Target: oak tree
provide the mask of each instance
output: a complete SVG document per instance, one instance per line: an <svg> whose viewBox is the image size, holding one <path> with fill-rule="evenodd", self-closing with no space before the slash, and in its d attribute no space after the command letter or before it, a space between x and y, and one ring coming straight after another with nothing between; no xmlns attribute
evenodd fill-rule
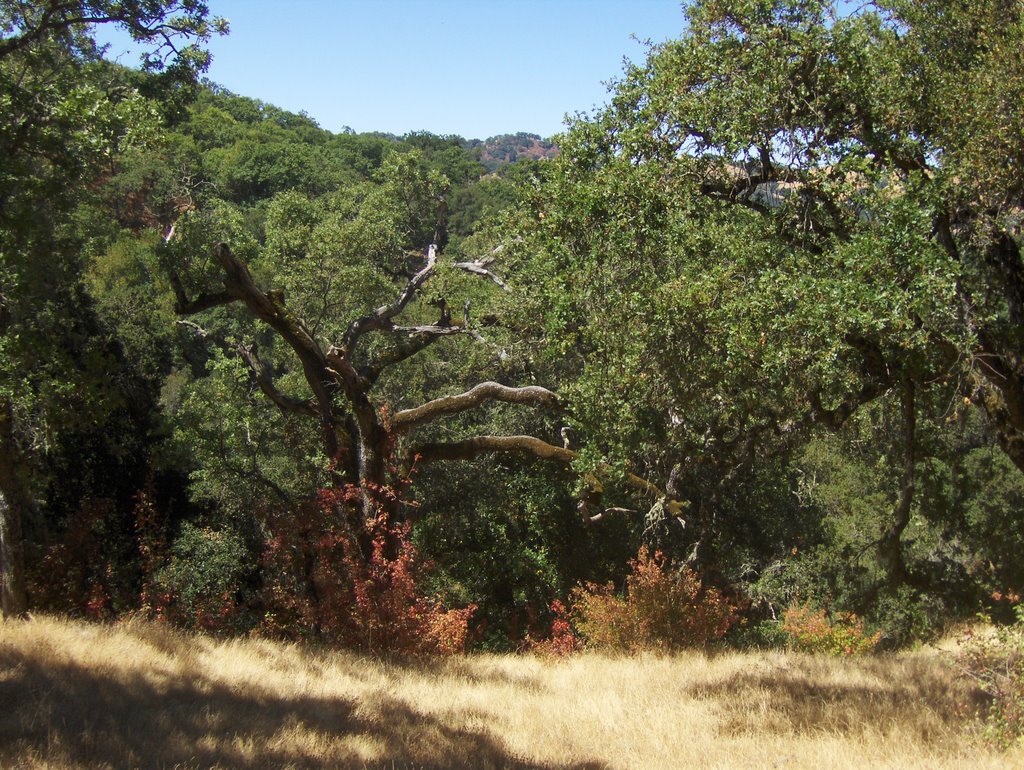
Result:
<svg viewBox="0 0 1024 770"><path fill-rule="evenodd" d="M1024 373L1021 356L1024 290L1020 245L1024 119L1022 110L1024 13L1020 4L994 1L967 4L910 0L882 0L851 10L823 0L702 0L687 7L688 27L679 40L652 47L646 63L629 67L607 107L573 122L520 227L520 253L529 263L539 301L550 307L544 331L553 354L567 357L576 373L559 391L597 455L635 458L692 504L687 520L691 559L699 562L712 531L723 531L715 509L727 489L770 454L783 451L814 427L838 427L861 405L889 393L902 401L904 469L889 528L879 541L879 554L897 578L903 571L897 543L907 523L915 482L915 405L921 390L942 387L985 410L1006 454L1024 471Z"/></svg>

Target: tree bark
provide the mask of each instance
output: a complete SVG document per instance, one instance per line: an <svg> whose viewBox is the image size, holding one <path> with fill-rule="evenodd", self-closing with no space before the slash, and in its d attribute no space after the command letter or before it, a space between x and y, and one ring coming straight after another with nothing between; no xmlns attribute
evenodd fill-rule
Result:
<svg viewBox="0 0 1024 770"><path fill-rule="evenodd" d="M500 401L508 403L535 405L554 409L559 407L557 396L551 391L539 386L510 387L491 381L487 381L477 385L467 392L449 396L440 397L418 407L399 411L392 419L392 428L397 431L406 431L444 416L455 414L474 408L488 401Z"/></svg>
<svg viewBox="0 0 1024 770"><path fill-rule="evenodd" d="M915 490L916 464L916 450L915 446L916 420L915 386L912 380L907 376L902 387L901 410L903 470L899 498L894 508L891 522L879 541L878 550L880 560L889 584L894 586L906 582L909 576L902 549L901 537L909 523Z"/></svg>

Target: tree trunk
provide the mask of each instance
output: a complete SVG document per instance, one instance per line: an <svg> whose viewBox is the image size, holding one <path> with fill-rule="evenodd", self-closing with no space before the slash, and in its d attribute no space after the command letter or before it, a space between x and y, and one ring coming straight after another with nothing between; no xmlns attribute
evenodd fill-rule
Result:
<svg viewBox="0 0 1024 770"><path fill-rule="evenodd" d="M878 550L880 560L889 585L898 585L906 582L909 576L902 550L901 537L909 523L915 490L916 460L915 440L916 420L915 385L909 377L904 380L901 402L902 414L903 472L899 497L893 512L892 522L879 541Z"/></svg>
<svg viewBox="0 0 1024 770"><path fill-rule="evenodd" d="M5 619L25 617L28 609L24 558L23 523L32 508L33 502L26 481L27 477L21 453L14 440L12 407L9 400L5 400L0 407L0 608Z"/></svg>

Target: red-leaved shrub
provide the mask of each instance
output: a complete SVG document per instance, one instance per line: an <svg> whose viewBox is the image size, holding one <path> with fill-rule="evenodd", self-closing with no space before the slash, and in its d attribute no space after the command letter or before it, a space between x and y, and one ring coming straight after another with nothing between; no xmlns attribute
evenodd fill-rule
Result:
<svg viewBox="0 0 1024 770"><path fill-rule="evenodd" d="M647 650L667 651L705 646L721 638L738 619L737 608L720 590L703 586L697 573L688 568L672 569L660 551L650 555L644 546L631 563L631 574L626 578L626 597L617 596L612 585L585 584L574 589L571 596L572 606L570 617L589 647L624 652Z"/></svg>
<svg viewBox="0 0 1024 770"><path fill-rule="evenodd" d="M88 498L82 501L79 507L70 517L66 528L54 542L50 543L37 566L29 564L29 581L34 605L42 609L76 614L81 613L94 618L107 617L112 611L112 591L109 582L109 556L104 547L103 524L112 517L114 506L113 500Z"/></svg>
<svg viewBox="0 0 1024 770"><path fill-rule="evenodd" d="M345 528L339 507L351 503L352 490L322 490L318 503L302 515L276 514L268 522L272 531L263 559L265 616L262 629L281 635L310 634L322 640L372 652L387 652L407 654L455 654L464 649L470 619L476 606L450 610L419 593L418 582L424 566L418 559L407 524L390 524L386 515L380 515L371 528L368 556Z"/></svg>
<svg viewBox="0 0 1024 770"><path fill-rule="evenodd" d="M555 657L563 657L578 651L582 646L582 641L572 628L565 605L557 599L551 603L550 608L553 616L550 633L546 638L538 639L533 638L532 634L526 636L525 646L527 650L541 655Z"/></svg>

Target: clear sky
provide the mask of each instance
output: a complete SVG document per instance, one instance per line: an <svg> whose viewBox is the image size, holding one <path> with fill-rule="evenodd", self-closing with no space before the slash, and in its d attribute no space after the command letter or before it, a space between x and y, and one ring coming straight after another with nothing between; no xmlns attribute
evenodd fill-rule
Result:
<svg viewBox="0 0 1024 770"><path fill-rule="evenodd" d="M235 93L257 98L293 112L305 111L326 129L404 133L420 130L480 139L520 131L549 136L562 130L564 114L590 110L608 101L606 83L622 74L624 57L641 63L646 48L630 36L659 42L681 36L684 20L680 0L285 0L208 0L212 15L229 19L231 35L210 41L213 62L207 77ZM127 51L126 39L100 29L99 39L113 43L107 55L133 67L138 58Z"/></svg>

